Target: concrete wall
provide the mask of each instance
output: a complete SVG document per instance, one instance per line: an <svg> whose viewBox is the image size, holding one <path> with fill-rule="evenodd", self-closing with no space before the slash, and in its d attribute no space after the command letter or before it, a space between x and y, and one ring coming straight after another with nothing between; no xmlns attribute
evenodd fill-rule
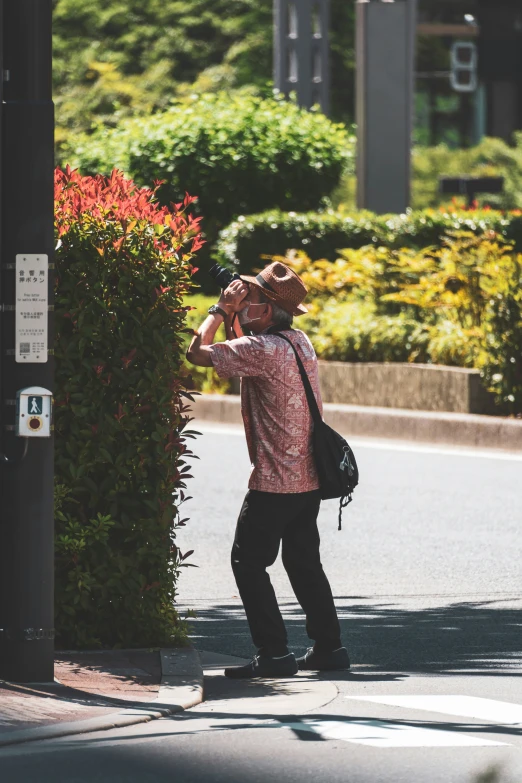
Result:
<svg viewBox="0 0 522 783"><path fill-rule="evenodd" d="M441 366L400 363L352 363L319 361L319 369L322 394L324 402L415 410L501 415L502 411L495 405L493 394L489 394L482 385L479 371L475 370Z"/></svg>

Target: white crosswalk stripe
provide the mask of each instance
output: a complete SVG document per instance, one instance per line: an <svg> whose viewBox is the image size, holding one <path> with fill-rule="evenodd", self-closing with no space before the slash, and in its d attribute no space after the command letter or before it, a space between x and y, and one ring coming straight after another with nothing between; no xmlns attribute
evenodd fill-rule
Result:
<svg viewBox="0 0 522 783"><path fill-rule="evenodd" d="M439 729L411 726L390 722L375 720L331 721L324 721L311 719L305 719L298 723L282 724L296 731L305 731L314 733L325 739L346 741L369 746L385 748L428 747L458 747L499 746L507 744L470 736L461 733Z"/></svg>
<svg viewBox="0 0 522 783"><path fill-rule="evenodd" d="M258 719L255 714L260 707L254 698L214 702L219 716L194 721L189 719L183 726L183 731L190 732L247 729L289 729L299 734L306 732L325 740L340 741L381 748L421 748L512 747L512 734L503 741L491 738L491 730L501 735L502 729L521 725L522 706L490 699L461 695L436 695L420 695L344 696L351 703L361 702L400 708L400 715L379 719L373 716L352 718L337 716L327 719L308 716L297 719L274 718L270 720ZM214 703L203 702L193 713L213 712ZM278 699L287 697L282 696L265 697L262 712L269 712L266 699L275 707ZM420 720L413 711L424 711L432 714ZM439 719L439 715L453 716L446 721ZM466 722L452 720L454 716L462 717ZM230 717L224 718L221 714L230 710ZM470 720L483 721L474 726ZM240 716L242 712L248 714L248 718ZM488 730L484 735L484 723Z"/></svg>
<svg viewBox="0 0 522 783"><path fill-rule="evenodd" d="M459 716L486 721L490 724L511 725L522 725L522 706L516 704L477 697L458 695L405 695L401 696L368 696L346 697L355 700L419 710L423 710L455 716Z"/></svg>
<svg viewBox="0 0 522 783"><path fill-rule="evenodd" d="M343 741L383 748L414 747L456 747L509 746L510 742L499 742L480 736L471 736L473 725L457 726L453 729L446 726L419 726L408 711L416 710L483 721L490 727L498 727L498 733L502 733L502 727L522 726L522 705L477 697L461 695L420 695L344 696L349 700L402 708L408 712L396 719L381 720L375 719L316 720L312 718L306 718L298 722L283 723L284 726L298 732L311 732L325 739ZM478 735L483 727L480 723L476 725Z"/></svg>

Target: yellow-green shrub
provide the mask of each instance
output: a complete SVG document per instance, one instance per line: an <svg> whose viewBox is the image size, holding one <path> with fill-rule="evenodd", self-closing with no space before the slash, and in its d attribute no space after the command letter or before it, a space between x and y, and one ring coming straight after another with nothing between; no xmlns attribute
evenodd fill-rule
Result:
<svg viewBox="0 0 522 783"><path fill-rule="evenodd" d="M318 300L308 303L310 313L299 318L295 323L296 327L304 330L310 338L319 358L325 360L355 362L427 362L429 358L426 349L429 338L429 333L424 325L404 315L392 316L378 313L371 302L365 303L358 301L337 301L333 298L325 302Z"/></svg>
<svg viewBox="0 0 522 783"><path fill-rule="evenodd" d="M514 252L512 247L491 231L478 237L470 232L456 232L454 236L447 236L440 247L398 250L372 246L342 251L335 263L324 259L313 262L304 252L293 252L285 257L271 256L290 265L302 278L310 291L306 300L310 313L296 320L295 325L308 333L320 359L356 362L413 362L442 364L480 369L489 388L496 393L498 401L515 413L522 412L522 255ZM197 388L219 389L212 370L205 375L194 374ZM202 319L213 298L192 297L186 302L198 305L198 319Z"/></svg>
<svg viewBox="0 0 522 783"><path fill-rule="evenodd" d="M299 251L290 253L285 257L272 257L290 264L293 270L301 277L308 289L310 299L324 299L335 297L336 301L357 300L373 303L373 307L379 312L390 314L398 313L402 309L390 304L391 300L384 297L401 291L403 286L418 279L419 272L425 262L425 252L407 248L396 250L381 246L370 245L359 249L347 249L339 251L339 258L333 262L322 259L312 263L306 254Z"/></svg>
<svg viewBox="0 0 522 783"><path fill-rule="evenodd" d="M452 236L446 237L441 248L427 247L423 251L403 250L370 247L343 251L339 260L333 264L323 260L314 263L301 254L293 254L285 259L302 277L315 299L310 322L319 353L325 358L358 361L426 361L481 369L487 384L496 394L499 402L509 406L514 414L522 411L522 254L515 253L512 246L491 232L478 237L469 232L457 232ZM362 339L361 323L368 325L369 312L373 318L371 336ZM365 303L366 320L354 316L361 301ZM404 347L397 338L397 330L404 333ZM412 328L411 323L423 328L419 332ZM390 306L397 308L394 312L386 309ZM335 323L330 325L333 313Z"/></svg>

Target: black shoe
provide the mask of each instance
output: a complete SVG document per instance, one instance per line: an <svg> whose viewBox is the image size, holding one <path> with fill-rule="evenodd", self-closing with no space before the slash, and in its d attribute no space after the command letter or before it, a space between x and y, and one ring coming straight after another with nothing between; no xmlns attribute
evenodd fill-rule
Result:
<svg viewBox="0 0 522 783"><path fill-rule="evenodd" d="M313 648L309 648L304 656L297 659L297 662L299 670L334 671L335 670L345 670L350 668L350 661L346 647L342 647L332 652L315 652Z"/></svg>
<svg viewBox="0 0 522 783"><path fill-rule="evenodd" d="M225 668L224 672L226 677L237 679L248 678L285 678L295 675L298 671L298 666L293 652L279 658L257 655L247 664L240 666Z"/></svg>

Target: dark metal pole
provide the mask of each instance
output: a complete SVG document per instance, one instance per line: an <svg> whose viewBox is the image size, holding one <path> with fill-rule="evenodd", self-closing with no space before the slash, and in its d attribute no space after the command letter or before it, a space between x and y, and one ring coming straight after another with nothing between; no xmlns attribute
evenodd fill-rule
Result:
<svg viewBox="0 0 522 783"><path fill-rule="evenodd" d="M328 114L330 101L329 46L330 0L274 0L274 85L285 97L294 91L299 106L310 109L313 105L319 105L324 113Z"/></svg>
<svg viewBox="0 0 522 783"><path fill-rule="evenodd" d="M356 0L356 115L358 142L357 176L358 184L358 206L379 213L401 213L410 205L410 170L413 104L415 21L417 0Z"/></svg>
<svg viewBox="0 0 522 783"><path fill-rule="evenodd" d="M3 101L1 111L1 354L1 451L7 460L0 467L0 678L20 682L47 682L53 680L54 667L53 478L53 438L33 438L26 440L14 435L16 391L37 385L53 390L53 351L45 363L17 363L15 355L15 261L18 254L46 254L52 267L54 244L53 219L54 123L52 96L52 0L3 0L2 39ZM48 275L49 297L49 349L53 344L53 273Z"/></svg>

